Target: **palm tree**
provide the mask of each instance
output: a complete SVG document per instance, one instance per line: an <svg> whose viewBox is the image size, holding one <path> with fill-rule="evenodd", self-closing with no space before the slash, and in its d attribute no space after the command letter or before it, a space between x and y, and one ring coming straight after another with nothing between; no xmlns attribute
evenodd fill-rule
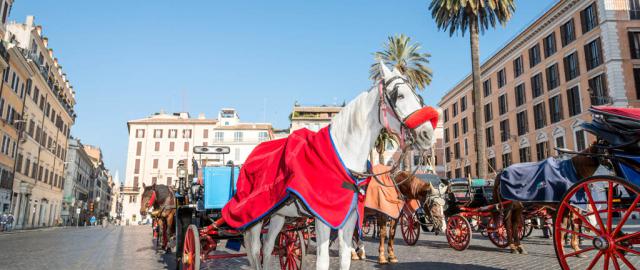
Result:
<svg viewBox="0 0 640 270"><path fill-rule="evenodd" d="M411 84L421 90L431 83L432 79L432 71L428 66L431 55L427 53L420 53L421 43L411 43L410 37L401 34L388 37L388 42L384 44L384 50L374 53L375 60L370 69L370 78L374 81L379 81L382 77L379 64L381 59L386 66L392 66L405 75ZM383 154L386 147L386 143L390 140L395 140L395 136L383 130L376 141L376 150L379 155L379 162L384 163L384 158Z"/></svg>
<svg viewBox="0 0 640 270"><path fill-rule="evenodd" d="M475 135L476 143L477 147L476 151L478 163L478 177L486 178L487 174L487 170L486 149L482 117L483 111L480 84L479 41L479 36L480 32L484 33L489 27L495 27L497 21L504 26L511 17L515 9L515 5L514 0L432 0L429 9L437 25L440 30L449 30L450 37L459 31L463 36L469 30L471 52L473 89L472 94L474 106L474 121L476 130Z"/></svg>
<svg viewBox="0 0 640 270"><path fill-rule="evenodd" d="M370 78L375 81L382 79L380 71L379 63L381 59L387 66L394 67L407 77L411 84L421 90L431 83L432 77L432 71L428 66L431 55L427 53L420 53L421 43L416 43L410 44L411 38L402 34L388 37L388 42L384 44L384 51L374 53L375 60L370 69Z"/></svg>

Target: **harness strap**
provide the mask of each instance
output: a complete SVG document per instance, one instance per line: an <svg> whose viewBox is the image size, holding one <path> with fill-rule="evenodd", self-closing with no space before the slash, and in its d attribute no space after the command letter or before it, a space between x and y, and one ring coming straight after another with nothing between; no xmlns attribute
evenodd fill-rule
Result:
<svg viewBox="0 0 640 270"><path fill-rule="evenodd" d="M148 203L147 207L151 207L155 203L156 197L156 191L154 190L151 195L151 197Z"/></svg>

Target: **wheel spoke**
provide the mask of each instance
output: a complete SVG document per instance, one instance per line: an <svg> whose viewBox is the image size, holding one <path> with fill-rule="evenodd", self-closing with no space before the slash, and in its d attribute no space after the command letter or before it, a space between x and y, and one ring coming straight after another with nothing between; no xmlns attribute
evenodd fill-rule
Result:
<svg viewBox="0 0 640 270"><path fill-rule="evenodd" d="M582 220L583 224L587 225L587 227L591 230L598 233L599 234L603 234L603 232L599 230L598 230L580 213L565 201L564 202L563 200L562 205L566 207L577 216Z"/></svg>
<svg viewBox="0 0 640 270"><path fill-rule="evenodd" d="M608 206L607 213L607 226L606 231L607 233L611 233L613 214L612 215L613 199L613 182L609 180L608 184L609 184L607 203L607 208Z"/></svg>
<svg viewBox="0 0 640 270"><path fill-rule="evenodd" d="M616 270L620 270L620 266L617 260L616 255L614 252L611 256L612 261L614 265L614 267Z"/></svg>
<svg viewBox="0 0 640 270"><path fill-rule="evenodd" d="M631 234L625 235L621 237L615 239L616 244L617 243L628 239L632 239L637 237L640 238L640 231Z"/></svg>
<svg viewBox="0 0 640 270"><path fill-rule="evenodd" d="M609 264L610 256L606 251L604 254L605 258L604 261L604 265L603 269L606 270L610 269L609 268Z"/></svg>
<svg viewBox="0 0 640 270"><path fill-rule="evenodd" d="M560 231L563 231L567 233L574 234L575 234L581 237L586 238L590 240L593 240L594 238L593 236L587 235L583 233L578 232L564 228L559 228Z"/></svg>
<svg viewBox="0 0 640 270"><path fill-rule="evenodd" d="M616 248L620 249L626 252L635 254L636 255L640 256L640 252L632 249L626 248L628 247L621 246L617 245L619 246L616 246Z"/></svg>
<svg viewBox="0 0 640 270"><path fill-rule="evenodd" d="M592 211L596 217L596 218L598 225L603 232L605 231L605 228L601 218L599 214L598 209L596 206L594 201L588 184L585 184L583 187L588 198L590 206L592 207Z"/></svg>
<svg viewBox="0 0 640 270"><path fill-rule="evenodd" d="M614 236L618 234L626 222L629 217L634 211L638 203L639 201L640 203L640 195L637 195L636 198L630 206L625 213L625 214L622 219L618 222L618 224L615 229L611 236Z"/></svg>
<svg viewBox="0 0 640 270"><path fill-rule="evenodd" d="M565 258L574 256L587 252L591 251L595 249L595 247L589 247L578 251L576 251L572 253L563 255L564 257Z"/></svg>
<svg viewBox="0 0 640 270"><path fill-rule="evenodd" d="M636 269L631 262L628 261L625 256L621 254L616 250L614 250L615 254L622 260L629 269Z"/></svg>
<svg viewBox="0 0 640 270"><path fill-rule="evenodd" d="M587 270L591 270L599 260L603 254L602 250L601 252L600 250L598 253L592 261L587 268Z"/></svg>

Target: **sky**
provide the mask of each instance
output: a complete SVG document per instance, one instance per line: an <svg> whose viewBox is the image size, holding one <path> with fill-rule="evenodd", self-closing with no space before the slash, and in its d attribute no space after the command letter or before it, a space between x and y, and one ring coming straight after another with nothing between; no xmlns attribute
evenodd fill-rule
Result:
<svg viewBox="0 0 640 270"><path fill-rule="evenodd" d="M27 15L34 15L36 23L43 26L43 32L76 92L76 122L72 128L72 135L84 143L101 146L107 169L120 172L120 180L124 181L128 139L127 121L146 117L162 110L166 112L188 111L194 117L203 112L213 119L221 107L236 107L242 122L270 122L277 128L289 128L288 116L295 102L305 105L338 104L350 100L373 85L367 76L375 52L381 50L388 37L397 34L405 34L422 45L421 52L431 53L430 66L434 72L432 84L421 92L427 105L435 105L446 92L470 73L470 52L468 35L450 37L448 32L438 31L428 9L429 0L382 1L378 0L277 1L210 1L120 0L98 1L76 0L53 1L41 0L16 0L10 15L11 21L24 22ZM513 18L506 26L487 31L480 39L481 60L488 58L554 4L555 0L519 0Z"/></svg>

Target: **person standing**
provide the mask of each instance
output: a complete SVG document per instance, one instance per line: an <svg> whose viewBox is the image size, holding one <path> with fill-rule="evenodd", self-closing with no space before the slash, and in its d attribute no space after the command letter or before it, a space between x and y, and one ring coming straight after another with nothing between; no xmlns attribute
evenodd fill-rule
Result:
<svg viewBox="0 0 640 270"><path fill-rule="evenodd" d="M10 211L7 217L7 221L6 226L7 231L11 231L13 227L14 217L12 213Z"/></svg>
<svg viewBox="0 0 640 270"><path fill-rule="evenodd" d="M6 225L8 217L6 212L4 212L0 217L0 230L2 231L6 231Z"/></svg>

